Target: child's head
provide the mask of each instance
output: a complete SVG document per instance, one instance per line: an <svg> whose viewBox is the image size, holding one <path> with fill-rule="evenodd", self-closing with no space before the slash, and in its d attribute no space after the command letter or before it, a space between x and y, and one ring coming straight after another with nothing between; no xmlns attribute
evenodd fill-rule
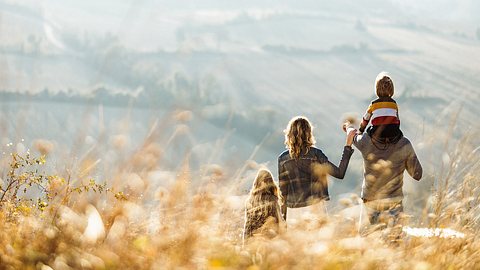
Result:
<svg viewBox="0 0 480 270"><path fill-rule="evenodd" d="M250 192L250 197L256 197L260 198L271 197L276 198L276 200L281 200L281 194L278 187L274 181L271 172L265 169L260 169L253 183L252 188Z"/></svg>
<svg viewBox="0 0 480 270"><path fill-rule="evenodd" d="M267 170L265 169L260 169L258 172L253 184L251 192L253 194L261 193L266 194L270 194L274 195L276 192L276 186L274 182L272 174Z"/></svg>
<svg viewBox="0 0 480 270"><path fill-rule="evenodd" d="M393 81L389 75L386 72L382 72L377 75L375 83L376 95L379 97L392 97L394 94L394 86Z"/></svg>

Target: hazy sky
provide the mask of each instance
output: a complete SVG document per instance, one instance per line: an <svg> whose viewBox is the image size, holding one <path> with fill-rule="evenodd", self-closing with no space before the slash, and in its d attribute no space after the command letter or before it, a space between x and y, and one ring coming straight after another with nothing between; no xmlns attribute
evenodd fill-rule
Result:
<svg viewBox="0 0 480 270"><path fill-rule="evenodd" d="M311 0L297 1L251 0L238 2L219 0L161 1L147 0L120 1L116 0L65 0L61 1L51 0L0 0L0 50L0 63L4 68L0 75L0 89L12 91L37 91L46 88L56 91L69 88L78 91L95 88L98 83L106 83L96 70L105 64L94 62L100 57L108 57L112 44L119 45L133 53L153 52L186 53L194 51L215 52L231 55L238 53L252 55L264 51L265 46L284 46L317 51L328 51L340 47L366 45L371 49L406 50L416 50L425 43L421 36L414 40L403 32L396 36L401 41L383 41L384 35L393 35L378 27L393 27L395 31L405 30L428 31L446 39L462 38L462 42L472 42L477 40L476 33L480 26L480 2L473 0L450 1L444 0L432 1L397 0L385 1L376 0L358 1L325 1ZM113 87L120 89L136 88L141 86L121 85L112 77ZM141 70L153 68L143 61L134 68ZM353 28L358 22L371 31L357 31ZM168 70L177 70L174 60L166 65ZM47 57L53 54L62 58L55 60ZM198 61L195 66L182 66L187 69L198 68ZM58 71L62 71L63 76L57 77ZM212 63L203 62L208 68ZM178 61L186 60L179 55ZM215 70L221 74L225 69Z"/></svg>
<svg viewBox="0 0 480 270"><path fill-rule="evenodd" d="M141 0L128 1L108 0L99 1L91 0L78 1L74 0L55 1L51 0L26 0L22 1L2 0L0 4L1 12L17 17L8 16L0 22L2 32L8 32L10 22L26 21L38 20L32 24L43 23L44 30L54 44L59 45L60 38L55 38L57 32L101 34L107 32L119 37L126 45L141 50L154 50L159 48L176 49L175 36L179 27L187 25L216 25L230 22L245 14L259 20L280 14L329 15L351 19L403 21L430 25L439 29L464 31L471 35L480 24L480 2L473 0L450 1L446 0L432 1L397 0L385 1L374 0L364 1L301 1L244 1L238 2L214 0L192 1L163 1ZM4 44L5 35L1 35ZM28 28L33 25L24 25Z"/></svg>

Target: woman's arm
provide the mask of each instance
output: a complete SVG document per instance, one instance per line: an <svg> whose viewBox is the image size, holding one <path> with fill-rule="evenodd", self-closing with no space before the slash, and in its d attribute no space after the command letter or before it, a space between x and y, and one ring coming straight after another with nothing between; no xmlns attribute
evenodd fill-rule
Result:
<svg viewBox="0 0 480 270"><path fill-rule="evenodd" d="M334 164L327 160L327 164L329 165L329 174L334 177L339 179L343 179L347 170L350 158L354 151L352 147L351 146L353 142L353 140L356 135L356 131L354 130L349 130L346 140L346 144L343 150L342 157L340 163L338 167Z"/></svg>
<svg viewBox="0 0 480 270"><path fill-rule="evenodd" d="M328 164L330 168L329 170L329 174L334 177L339 179L343 179L347 170L350 158L354 151L352 147L350 146L345 146L343 151L342 156L340 163L338 167L334 164L329 161L327 161Z"/></svg>
<svg viewBox="0 0 480 270"><path fill-rule="evenodd" d="M364 134L359 134L355 129L350 121L346 121L343 125L343 129L347 134L347 140L346 145L354 145L358 150L363 151L366 139Z"/></svg>

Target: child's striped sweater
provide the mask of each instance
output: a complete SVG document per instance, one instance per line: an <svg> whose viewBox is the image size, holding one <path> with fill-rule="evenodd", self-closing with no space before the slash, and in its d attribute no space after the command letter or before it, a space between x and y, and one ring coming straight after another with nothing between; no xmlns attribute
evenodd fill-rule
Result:
<svg viewBox="0 0 480 270"><path fill-rule="evenodd" d="M398 125L400 124L398 113L398 107L396 103L392 98L388 97L383 97L372 101L365 114L363 117L363 120L359 130L363 133L370 120L372 125L372 126L389 125L393 124Z"/></svg>

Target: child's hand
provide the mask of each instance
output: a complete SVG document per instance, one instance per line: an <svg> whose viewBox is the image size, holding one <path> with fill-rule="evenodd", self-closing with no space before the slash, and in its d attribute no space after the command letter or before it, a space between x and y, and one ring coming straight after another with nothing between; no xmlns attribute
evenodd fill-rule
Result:
<svg viewBox="0 0 480 270"><path fill-rule="evenodd" d="M349 121L345 121L342 126L343 131L346 132L348 127L351 126L351 122Z"/></svg>

